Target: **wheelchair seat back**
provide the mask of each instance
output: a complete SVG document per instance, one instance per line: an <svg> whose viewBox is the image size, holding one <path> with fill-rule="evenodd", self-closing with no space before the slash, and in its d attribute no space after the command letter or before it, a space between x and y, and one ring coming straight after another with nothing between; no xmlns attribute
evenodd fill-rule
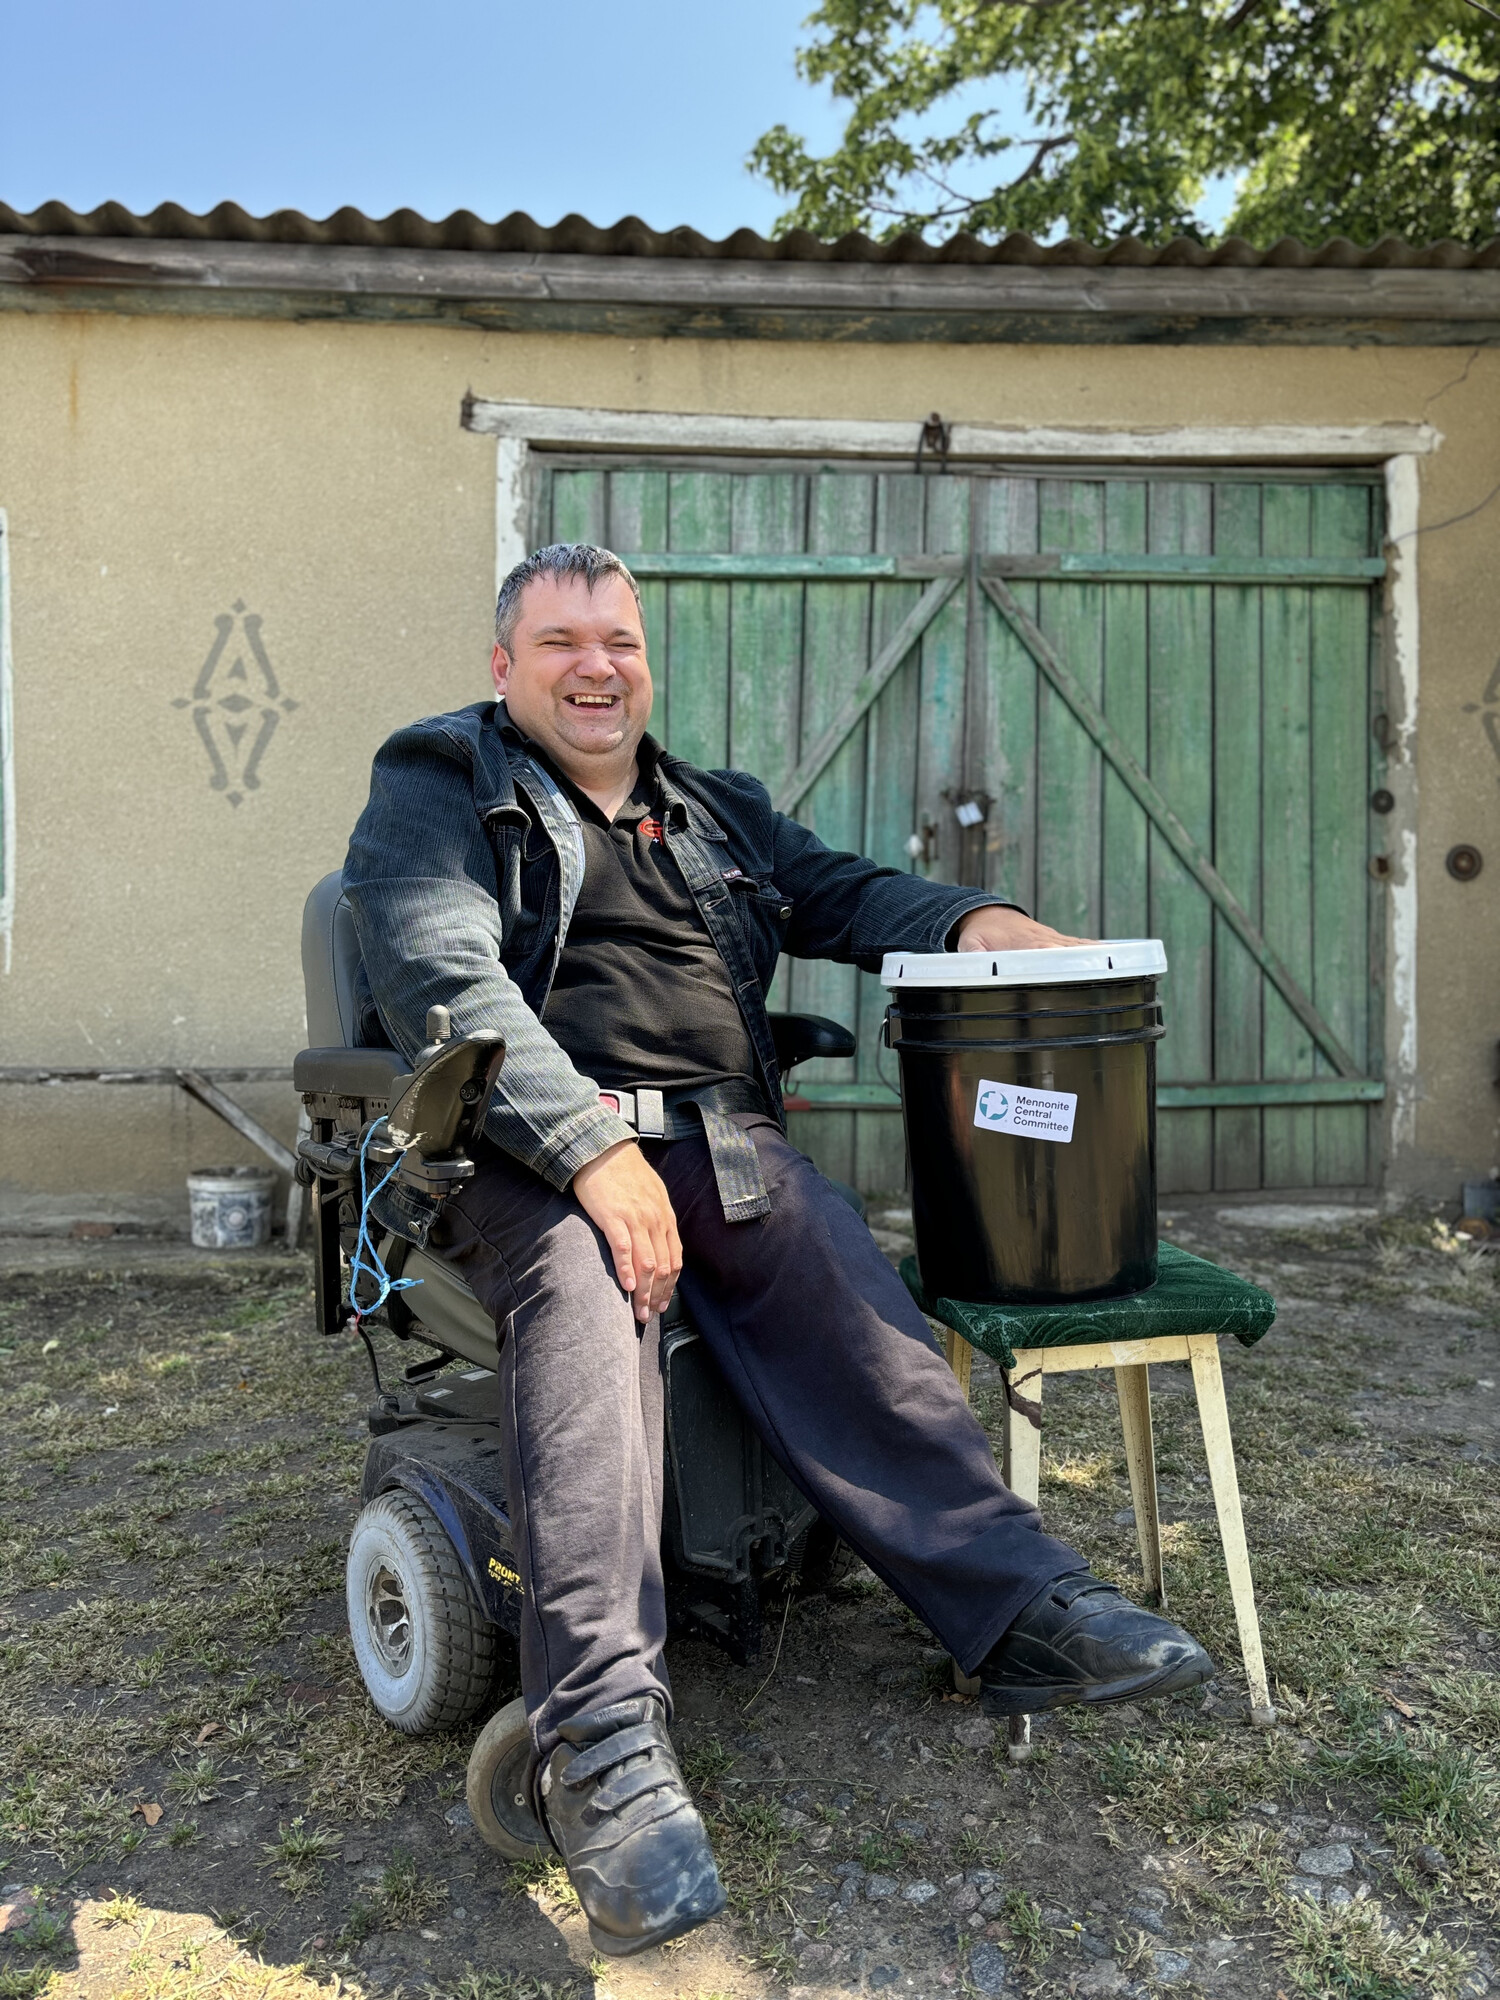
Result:
<svg viewBox="0 0 1500 2000"><path fill-rule="evenodd" d="M314 1048L354 1048L357 1042L358 1014L355 994L361 956L352 911L342 889L341 875L335 871L318 882L307 898L302 921L301 956L305 990L309 1045Z"/></svg>
<svg viewBox="0 0 1500 2000"><path fill-rule="evenodd" d="M301 952L310 1047L295 1058L293 1083L303 1092L317 1138L330 1138L341 1123L355 1130L388 1108L393 1089L408 1068L404 1058L387 1048L358 1048L359 1010L355 999L361 956L352 913L337 872L320 879L307 898L302 921ZM456 1356L492 1370L497 1364L497 1341L493 1321L454 1270L424 1251L402 1245L385 1250L391 1272L422 1281L403 1314L401 1294L393 1300L398 1331L411 1331L414 1320ZM320 1274L320 1321L328 1332L341 1324L338 1231L349 1237L356 1210L330 1193L327 1202L328 1240L314 1245L327 1269Z"/></svg>

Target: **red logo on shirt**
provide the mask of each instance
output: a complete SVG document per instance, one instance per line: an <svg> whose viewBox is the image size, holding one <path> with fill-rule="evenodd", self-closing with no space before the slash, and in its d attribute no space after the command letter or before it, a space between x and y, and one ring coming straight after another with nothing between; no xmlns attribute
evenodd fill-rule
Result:
<svg viewBox="0 0 1500 2000"><path fill-rule="evenodd" d="M640 821L637 828L638 833L644 836L654 844L664 844L663 827L662 822L658 819L648 816Z"/></svg>

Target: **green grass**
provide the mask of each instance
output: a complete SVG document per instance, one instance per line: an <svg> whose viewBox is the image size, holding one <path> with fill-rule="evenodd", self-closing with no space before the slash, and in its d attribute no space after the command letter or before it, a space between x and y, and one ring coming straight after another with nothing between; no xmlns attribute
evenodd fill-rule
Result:
<svg viewBox="0 0 1500 2000"><path fill-rule="evenodd" d="M738 1760L734 1752L727 1749L716 1735L696 1744L680 1760L684 1775L695 1794L716 1785L734 1766Z"/></svg>
<svg viewBox="0 0 1500 2000"><path fill-rule="evenodd" d="M573 2000L590 1989L570 1981L554 1982L509 1972L478 1971L467 1966L456 1979L445 1982L442 2000Z"/></svg>
<svg viewBox="0 0 1500 2000"><path fill-rule="evenodd" d="M1473 1968L1473 1956L1428 1931L1389 1923L1376 1901L1356 1902L1339 1911L1327 1911L1299 1900L1285 1906L1283 1921L1287 1942L1286 1968L1294 1989L1309 2000L1410 2000L1414 1993L1428 1993L1440 2000L1456 2000Z"/></svg>
<svg viewBox="0 0 1500 2000"><path fill-rule="evenodd" d="M1337 1699L1336 1710L1348 1730L1346 1743L1322 1750L1319 1769L1342 1780L1362 1781L1373 1790L1386 1821L1420 1829L1425 1838L1438 1845L1449 1844L1460 1851L1473 1844L1493 1847L1500 1825L1500 1777L1472 1751L1455 1743L1444 1731L1431 1727L1403 1726L1361 1690L1349 1690Z"/></svg>
<svg viewBox="0 0 1500 2000"><path fill-rule="evenodd" d="M323 1863L336 1845L335 1837L325 1829L308 1827L302 1815L297 1815L290 1822L279 1825L276 1841L265 1844L263 1851L268 1858L262 1865L273 1868L276 1879L293 1899L301 1897L321 1879Z"/></svg>
<svg viewBox="0 0 1500 2000"><path fill-rule="evenodd" d="M1004 1908L1005 1920L1017 1950L1030 1966L1041 1966L1051 1955L1054 1941L1042 1919L1040 1907L1035 1899L1021 1889L1006 1892Z"/></svg>
<svg viewBox="0 0 1500 2000"><path fill-rule="evenodd" d="M441 1909L449 1896L446 1884L422 1872L411 1855L399 1851L384 1871L376 1892L386 1923L393 1928L420 1925Z"/></svg>
<svg viewBox="0 0 1500 2000"><path fill-rule="evenodd" d="M54 1980L53 1968L43 1965L0 1969L0 2000L40 2000Z"/></svg>

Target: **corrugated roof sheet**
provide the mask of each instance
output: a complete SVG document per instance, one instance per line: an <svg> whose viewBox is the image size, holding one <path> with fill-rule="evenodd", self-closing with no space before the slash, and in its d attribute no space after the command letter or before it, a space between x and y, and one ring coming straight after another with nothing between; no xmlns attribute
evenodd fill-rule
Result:
<svg viewBox="0 0 1500 2000"><path fill-rule="evenodd" d="M800 263L1017 265L1067 267L1500 270L1500 237L1477 247L1449 241L1417 246L1392 237L1366 248L1339 237L1316 247L1286 237L1262 250L1237 237L1211 247L1185 236L1156 247L1127 236L1101 246L1071 238L1046 246L1019 232L993 244L962 233L936 245L910 233L882 242L853 231L831 242L798 230L770 240L747 228L717 241L686 227L657 232L633 216L604 229L574 214L547 228L520 211L490 224L464 209L436 222L405 208L377 220L346 206L320 222L291 209L258 218L227 201L200 216L169 202L142 216L111 202L82 215L57 201L23 214L0 202L0 235L288 244L378 248Z"/></svg>

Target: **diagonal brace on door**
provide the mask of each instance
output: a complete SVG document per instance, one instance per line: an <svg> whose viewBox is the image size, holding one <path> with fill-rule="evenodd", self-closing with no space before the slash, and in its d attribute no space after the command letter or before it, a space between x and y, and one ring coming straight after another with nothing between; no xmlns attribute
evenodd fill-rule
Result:
<svg viewBox="0 0 1500 2000"><path fill-rule="evenodd" d="M1309 996L1277 954L1149 776L1073 674L1067 664L1001 579L983 576L980 584L1024 647L1136 799L1150 820L1343 1078L1359 1078L1363 1073Z"/></svg>
<svg viewBox="0 0 1500 2000"><path fill-rule="evenodd" d="M774 806L780 812L792 812L836 755L931 622L957 590L963 577L955 574L932 582L860 679L856 687L773 798Z"/></svg>

